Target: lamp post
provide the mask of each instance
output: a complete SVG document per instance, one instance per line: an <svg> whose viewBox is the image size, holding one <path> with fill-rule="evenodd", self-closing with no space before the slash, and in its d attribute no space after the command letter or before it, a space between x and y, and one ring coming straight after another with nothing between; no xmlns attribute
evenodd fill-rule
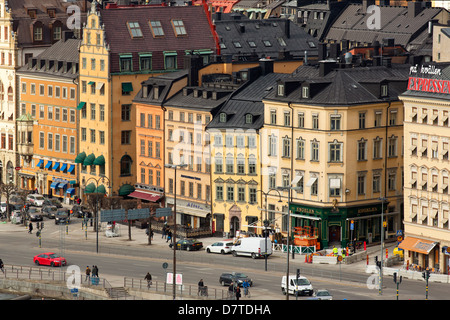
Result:
<svg viewBox="0 0 450 320"><path fill-rule="evenodd" d="M263 225L264 223L265 242L265 248L266 252L265 257L265 271L267 271L267 258L268 260L267 251L267 240L268 234L267 236L267 231L269 224L267 217L268 211L268 203L267 198L269 194L271 191L275 191L277 192L279 197L279 201L277 202L282 202L280 193L277 189L271 188L270 187L269 191L265 192L261 190L257 190L256 192L261 192L265 197L265 206L266 204L265 213L266 211L265 217L266 215Z"/></svg>
<svg viewBox="0 0 450 320"><path fill-rule="evenodd" d="M382 295L382 287L383 277L382 270L383 266L384 242L384 204L386 200L387 202L387 198L383 197L378 198L381 202L381 221L380 228L381 226L380 235L381 237L380 241L381 253L380 257L379 284L379 295Z"/></svg>
<svg viewBox="0 0 450 320"><path fill-rule="evenodd" d="M177 299L176 298L176 244L176 230L177 232L176 223L176 196L177 192L176 185L177 178L176 171L177 173L177 168L182 168L187 166L187 164L180 164L176 165L172 164L165 164L165 168L169 168L174 169L174 207L172 215L173 215L173 225L174 223L173 230L172 238L173 250L173 278L172 282L173 288L173 300Z"/></svg>
<svg viewBox="0 0 450 320"><path fill-rule="evenodd" d="M290 231L290 223L291 219L290 218L290 210L291 194L291 190L295 188L291 187L277 187L278 190L288 191L288 212L287 229L287 233L286 252L287 257L286 278L286 287L287 291L289 287L288 285L289 281L289 251ZM287 292L286 296L286 300L289 300L289 295ZM294 246L293 249L294 251Z"/></svg>
<svg viewBox="0 0 450 320"><path fill-rule="evenodd" d="M98 194L97 190L101 181L102 185L107 179L108 184L108 188L110 188L111 183L109 179L105 176L104 176L97 179L93 177L91 177L86 180L83 178L82 182L82 186L84 190L85 190L87 183L91 180L95 181L96 189L94 193L96 193L95 215L95 219L96 237L96 251L98 254L99 250L99 242L98 221Z"/></svg>

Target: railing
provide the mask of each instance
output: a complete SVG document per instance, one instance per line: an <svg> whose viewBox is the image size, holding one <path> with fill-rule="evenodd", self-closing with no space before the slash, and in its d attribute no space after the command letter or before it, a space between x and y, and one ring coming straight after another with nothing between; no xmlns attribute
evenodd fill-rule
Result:
<svg viewBox="0 0 450 320"><path fill-rule="evenodd" d="M123 286L127 288L131 288L139 290L148 292L161 293L169 295L173 295L173 285L165 282L152 281L152 283L149 288L147 280L142 279L138 279L125 277ZM225 290L213 288L207 288L207 296L201 295L197 285L189 284L187 285L176 285L176 296L189 297L196 297L208 299L221 300L227 299L227 291Z"/></svg>

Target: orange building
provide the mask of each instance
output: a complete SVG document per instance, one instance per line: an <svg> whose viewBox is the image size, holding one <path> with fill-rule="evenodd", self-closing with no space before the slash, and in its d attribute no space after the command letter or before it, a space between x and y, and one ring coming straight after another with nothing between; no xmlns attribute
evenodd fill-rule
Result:
<svg viewBox="0 0 450 320"><path fill-rule="evenodd" d="M135 184L136 190L128 195L131 197L152 202L157 202L163 199L164 193L164 170L165 161L164 157L165 145L166 140L164 134L165 122L163 102L181 90L187 83L187 73L184 71L177 72L150 78L142 83L141 89L135 97L133 101L136 114L136 127L137 183Z"/></svg>
<svg viewBox="0 0 450 320"><path fill-rule="evenodd" d="M35 58L30 59L28 63L18 71L20 82L20 89L19 116L17 120L18 136L17 142L21 168L18 172L20 189L33 190L37 189L40 194L56 196L67 202L76 194L79 184L75 161L78 149L77 144L78 133L77 126L78 121L77 110L78 99L77 90L78 66L78 47L81 40L71 39L71 33L67 32L61 40Z"/></svg>

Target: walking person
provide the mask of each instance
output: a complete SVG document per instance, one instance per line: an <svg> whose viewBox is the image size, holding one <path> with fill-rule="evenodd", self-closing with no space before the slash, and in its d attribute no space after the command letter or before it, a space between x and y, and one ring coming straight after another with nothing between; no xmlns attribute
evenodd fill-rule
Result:
<svg viewBox="0 0 450 320"><path fill-rule="evenodd" d="M170 230L170 228L167 234L167 238L166 243L172 239L172 232Z"/></svg>
<svg viewBox="0 0 450 320"><path fill-rule="evenodd" d="M228 288L228 296L231 300L233 298L234 294L234 286L233 282L231 282Z"/></svg>
<svg viewBox="0 0 450 320"><path fill-rule="evenodd" d="M97 274L97 267L94 265L93 264L92 271L92 275L93 279L94 277L98 277Z"/></svg>
<svg viewBox="0 0 450 320"><path fill-rule="evenodd" d="M86 273L85 283L87 281L89 282L90 280L91 270L88 265L86 268L85 274Z"/></svg>
<svg viewBox="0 0 450 320"><path fill-rule="evenodd" d="M165 224L162 228L162 239L165 239L166 237L166 226Z"/></svg>
<svg viewBox="0 0 450 320"><path fill-rule="evenodd" d="M202 289L204 286L204 284L203 279L200 279L199 283L198 281L198 295L201 294Z"/></svg>
<svg viewBox="0 0 450 320"><path fill-rule="evenodd" d="M4 264L1 258L0 260L0 268L3 273L5 273L4 268Z"/></svg>
<svg viewBox="0 0 450 320"><path fill-rule="evenodd" d="M148 271L146 275L144 278L146 281L147 279L147 286L149 290L152 283L152 277L150 273Z"/></svg>
<svg viewBox="0 0 450 320"><path fill-rule="evenodd" d="M29 229L28 233L31 234L32 234L33 226L31 221L29 224Z"/></svg>
<svg viewBox="0 0 450 320"><path fill-rule="evenodd" d="M238 284L235 291L236 300L240 300L239 299L241 296L240 286Z"/></svg>

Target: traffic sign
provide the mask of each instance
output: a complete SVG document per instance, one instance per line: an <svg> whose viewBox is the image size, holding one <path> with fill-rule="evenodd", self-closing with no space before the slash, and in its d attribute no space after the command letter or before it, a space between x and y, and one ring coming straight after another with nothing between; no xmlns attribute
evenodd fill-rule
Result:
<svg viewBox="0 0 450 320"><path fill-rule="evenodd" d="M141 209L136 209L128 210L127 217L128 220L132 220L143 219L149 218L150 214L149 208L145 208Z"/></svg>
<svg viewBox="0 0 450 320"><path fill-rule="evenodd" d="M118 221L122 221L126 219L126 213L124 209L114 209L112 210L101 210L100 219L101 222Z"/></svg>
<svg viewBox="0 0 450 320"><path fill-rule="evenodd" d="M16 172L17 171L21 170L21 167L17 166L19 167L15 167Z"/></svg>
<svg viewBox="0 0 450 320"><path fill-rule="evenodd" d="M172 215L172 209L168 207L164 208L157 208L156 211L156 217L163 217Z"/></svg>
<svg viewBox="0 0 450 320"><path fill-rule="evenodd" d="M164 268L162 269L167 269L168 268L168 264L166 261L165 263L163 263L162 267Z"/></svg>

